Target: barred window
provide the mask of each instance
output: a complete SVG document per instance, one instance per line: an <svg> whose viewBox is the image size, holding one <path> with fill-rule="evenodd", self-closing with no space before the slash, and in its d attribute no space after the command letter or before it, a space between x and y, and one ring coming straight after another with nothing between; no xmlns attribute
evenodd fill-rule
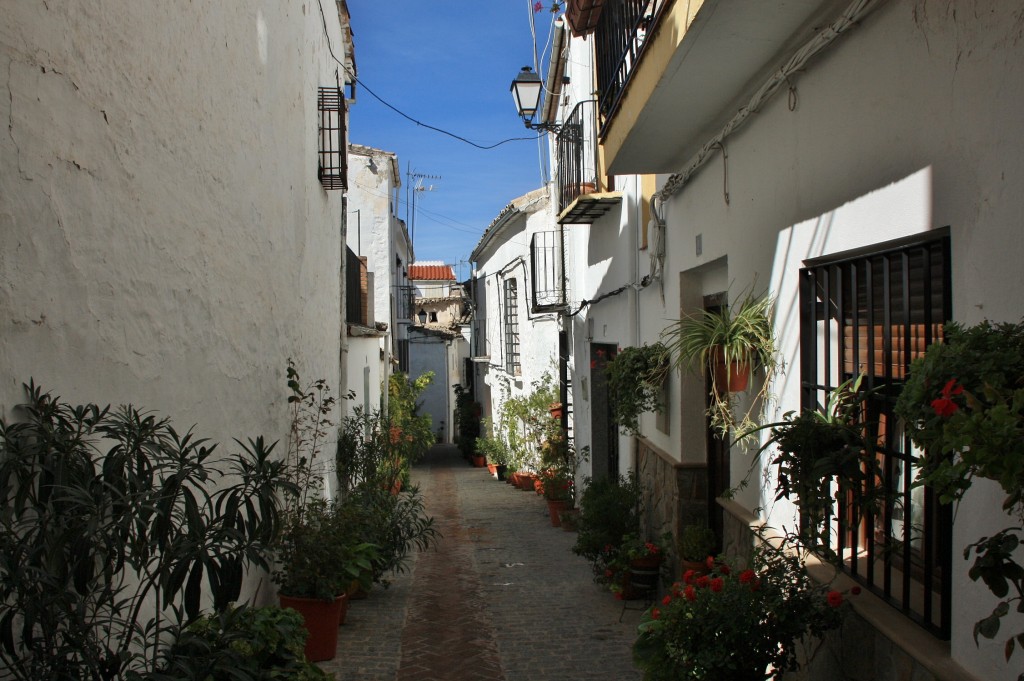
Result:
<svg viewBox="0 0 1024 681"><path fill-rule="evenodd" d="M944 324L950 319L949 235L930 233L927 241L919 238L881 244L877 248L808 261L800 272L801 338L801 387L803 408L823 409L831 392L843 382L863 374L862 389L870 391L865 406L870 441L877 443L878 468L881 478L868 483L888 486L884 504L875 513L869 510L858 517L854 500L863 490L839 490L850 503L834 509L824 536L843 560L843 567L852 577L939 637L949 639L951 595L951 512L948 505L940 505L932 489L912 486L921 456L892 412L912 359L922 355L929 344L942 341Z"/></svg>
<svg viewBox="0 0 1024 681"><path fill-rule="evenodd" d="M517 375L521 374L520 356L517 279L505 279L504 284L504 329L505 351L505 369L509 374Z"/></svg>

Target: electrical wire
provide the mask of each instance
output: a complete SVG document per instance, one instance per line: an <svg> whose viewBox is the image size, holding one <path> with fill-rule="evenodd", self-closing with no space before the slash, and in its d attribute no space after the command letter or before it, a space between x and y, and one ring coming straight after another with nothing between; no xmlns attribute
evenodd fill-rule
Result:
<svg viewBox="0 0 1024 681"><path fill-rule="evenodd" d="M318 0L319 9L326 42L330 55L352 80L359 85L384 106L411 122L417 125L450 137L474 147L483 150L491 150L510 142L539 140L543 138L543 134L533 137L517 137L505 139L490 145L483 145L472 141L464 137L441 128L423 122L405 113L381 97L354 74L349 68L335 53L331 42L324 9L322 4L322 0Z"/></svg>

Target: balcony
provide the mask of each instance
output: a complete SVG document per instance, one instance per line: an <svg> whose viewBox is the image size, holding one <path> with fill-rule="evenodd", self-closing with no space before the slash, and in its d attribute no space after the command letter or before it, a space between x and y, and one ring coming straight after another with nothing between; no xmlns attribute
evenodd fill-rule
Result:
<svg viewBox="0 0 1024 681"><path fill-rule="evenodd" d="M683 3L660 0L606 0L594 37L600 113L602 118L601 137L607 171L612 174L650 174L675 172L723 125L802 44L834 18L846 3L838 0L797 0L781 3L746 0L707 0Z"/></svg>
<svg viewBox="0 0 1024 681"><path fill-rule="evenodd" d="M599 192L596 107L597 101L590 100L579 103L565 120L557 138L557 158L558 168L557 183L559 224L591 223L621 202L621 192Z"/></svg>

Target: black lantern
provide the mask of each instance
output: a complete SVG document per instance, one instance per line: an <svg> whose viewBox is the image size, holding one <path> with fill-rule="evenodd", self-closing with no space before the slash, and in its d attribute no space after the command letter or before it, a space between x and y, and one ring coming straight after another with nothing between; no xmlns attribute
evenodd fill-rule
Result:
<svg viewBox="0 0 1024 681"><path fill-rule="evenodd" d="M424 309L419 309L421 310L417 313L417 317L421 325L425 325L427 318L427 314Z"/></svg>
<svg viewBox="0 0 1024 681"><path fill-rule="evenodd" d="M527 128L532 128L532 120L535 115L539 105L542 87L541 78L528 66L524 66L512 83L510 88L516 105L519 116L523 119Z"/></svg>

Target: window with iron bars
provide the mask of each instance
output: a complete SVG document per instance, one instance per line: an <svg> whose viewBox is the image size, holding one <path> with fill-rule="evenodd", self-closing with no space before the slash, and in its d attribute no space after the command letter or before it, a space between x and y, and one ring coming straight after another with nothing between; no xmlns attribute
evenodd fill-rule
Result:
<svg viewBox="0 0 1024 681"><path fill-rule="evenodd" d="M531 238L530 246L532 297L532 311L537 312L561 309L565 304L563 271L564 261L562 246L561 232L557 231L535 232Z"/></svg>
<svg viewBox="0 0 1024 681"><path fill-rule="evenodd" d="M325 190L347 189L347 159L345 121L345 102L343 90L338 87L319 87L318 92L318 109L320 116L319 128L318 179Z"/></svg>
<svg viewBox="0 0 1024 681"><path fill-rule="evenodd" d="M821 534L841 558L846 573L938 637L950 638L951 582L951 512L948 505L941 505L932 489L913 485L922 452L916 449L892 412L912 360L922 355L929 344L941 341L945 323L951 318L948 235L931 233L926 241L919 238L879 245L876 249L808 261L800 274L802 408L822 409L832 391L847 380L863 375L868 441L876 442L879 477L866 484L886 486L880 508L857 511L857 500L868 488L837 490L845 505L835 508Z"/></svg>
<svg viewBox="0 0 1024 681"><path fill-rule="evenodd" d="M510 374L517 375L521 374L520 354L518 302L517 279L505 279L503 286L504 319L505 363L505 370Z"/></svg>

